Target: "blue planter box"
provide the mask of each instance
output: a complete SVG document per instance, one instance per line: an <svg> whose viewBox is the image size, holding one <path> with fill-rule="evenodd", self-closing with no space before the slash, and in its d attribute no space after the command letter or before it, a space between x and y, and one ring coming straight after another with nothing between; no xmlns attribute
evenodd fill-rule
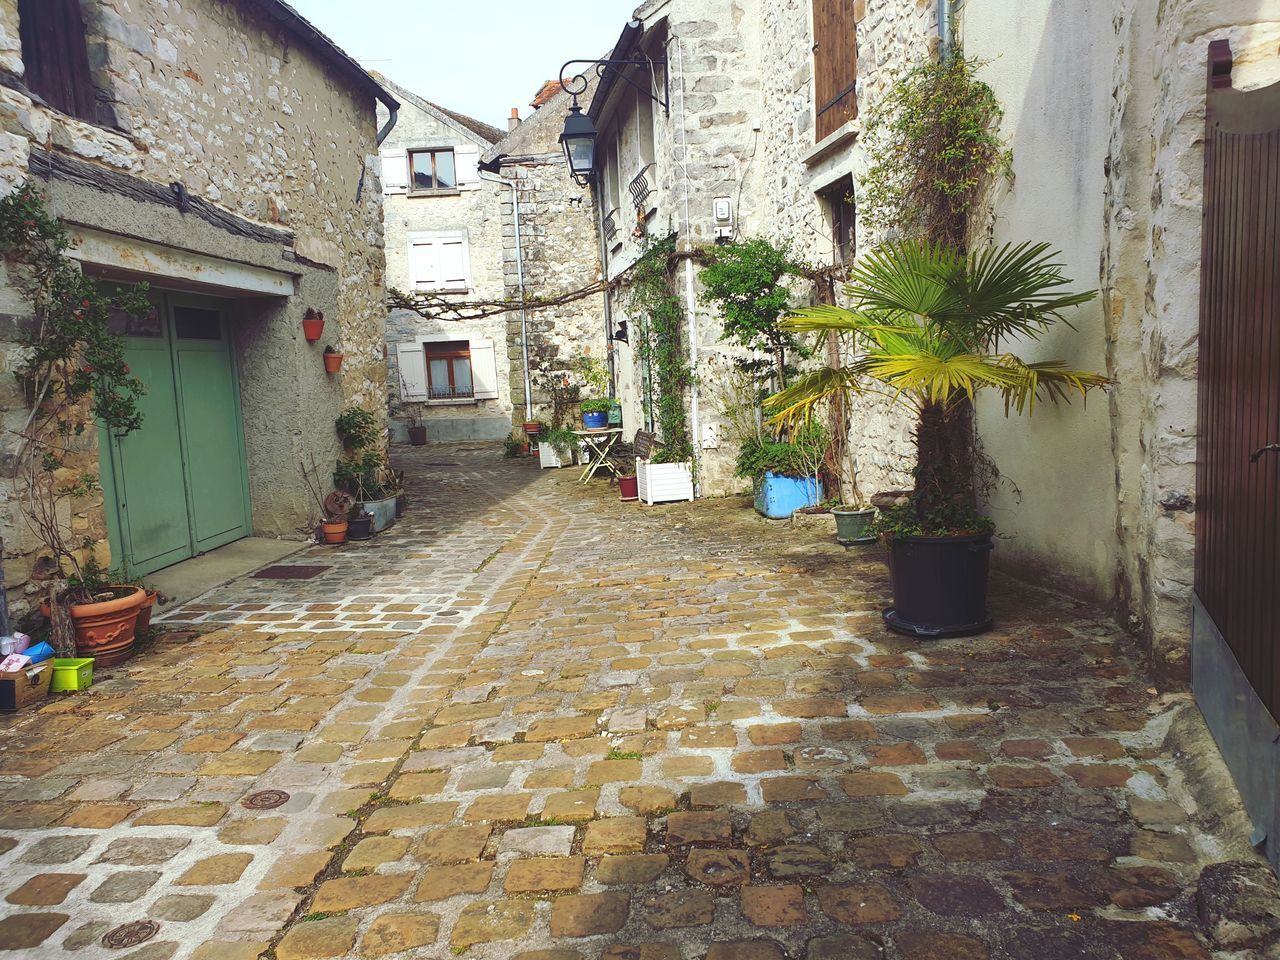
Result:
<svg viewBox="0 0 1280 960"><path fill-rule="evenodd" d="M778 519L788 518L798 509L817 505L822 499L822 486L816 477L796 478L766 472L765 476L755 482L755 509L767 518Z"/></svg>
<svg viewBox="0 0 1280 960"><path fill-rule="evenodd" d="M605 428L608 424L608 412L600 411L602 412L583 412L583 421L585 429L600 429Z"/></svg>

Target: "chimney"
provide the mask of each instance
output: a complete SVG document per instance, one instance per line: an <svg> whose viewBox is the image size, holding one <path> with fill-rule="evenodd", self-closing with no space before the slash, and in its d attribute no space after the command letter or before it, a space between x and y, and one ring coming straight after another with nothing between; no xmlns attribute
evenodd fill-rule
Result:
<svg viewBox="0 0 1280 960"><path fill-rule="evenodd" d="M512 107L508 123L508 130L513 131L520 125L521 121L518 108Z"/></svg>

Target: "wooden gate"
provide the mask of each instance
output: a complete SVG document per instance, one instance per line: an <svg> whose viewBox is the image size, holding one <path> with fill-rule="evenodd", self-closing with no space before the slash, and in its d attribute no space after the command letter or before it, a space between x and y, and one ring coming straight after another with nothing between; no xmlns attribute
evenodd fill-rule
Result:
<svg viewBox="0 0 1280 960"><path fill-rule="evenodd" d="M1206 121L1199 355L1199 409L1196 514L1196 595L1271 717L1280 718L1280 528L1280 84L1244 93L1231 87L1232 56L1227 40L1210 44Z"/></svg>

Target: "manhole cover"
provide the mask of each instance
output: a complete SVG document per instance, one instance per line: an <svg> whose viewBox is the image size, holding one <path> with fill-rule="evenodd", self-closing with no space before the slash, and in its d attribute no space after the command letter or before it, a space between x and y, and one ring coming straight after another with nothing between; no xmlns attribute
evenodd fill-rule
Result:
<svg viewBox="0 0 1280 960"><path fill-rule="evenodd" d="M245 797L240 803L244 808L254 810L267 810L276 808L288 802L290 795L285 791L274 789L268 789L253 793Z"/></svg>
<svg viewBox="0 0 1280 960"><path fill-rule="evenodd" d="M253 573L252 578L261 579L303 580L312 578L332 568L326 565L273 565Z"/></svg>
<svg viewBox="0 0 1280 960"><path fill-rule="evenodd" d="M115 949L135 946L152 938L159 931L159 924L151 919L135 921L123 924L107 932L103 937L101 942L106 947Z"/></svg>

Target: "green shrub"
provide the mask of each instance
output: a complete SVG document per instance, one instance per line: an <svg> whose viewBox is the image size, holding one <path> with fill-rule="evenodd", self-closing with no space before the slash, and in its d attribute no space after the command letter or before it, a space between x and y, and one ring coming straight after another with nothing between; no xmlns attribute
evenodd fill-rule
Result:
<svg viewBox="0 0 1280 960"><path fill-rule="evenodd" d="M819 470L830 442L829 437L820 425L812 423L798 429L794 438L788 441L765 438L750 440L741 447L735 466L735 473L738 477L757 479L769 472L779 475L797 478L815 476Z"/></svg>

